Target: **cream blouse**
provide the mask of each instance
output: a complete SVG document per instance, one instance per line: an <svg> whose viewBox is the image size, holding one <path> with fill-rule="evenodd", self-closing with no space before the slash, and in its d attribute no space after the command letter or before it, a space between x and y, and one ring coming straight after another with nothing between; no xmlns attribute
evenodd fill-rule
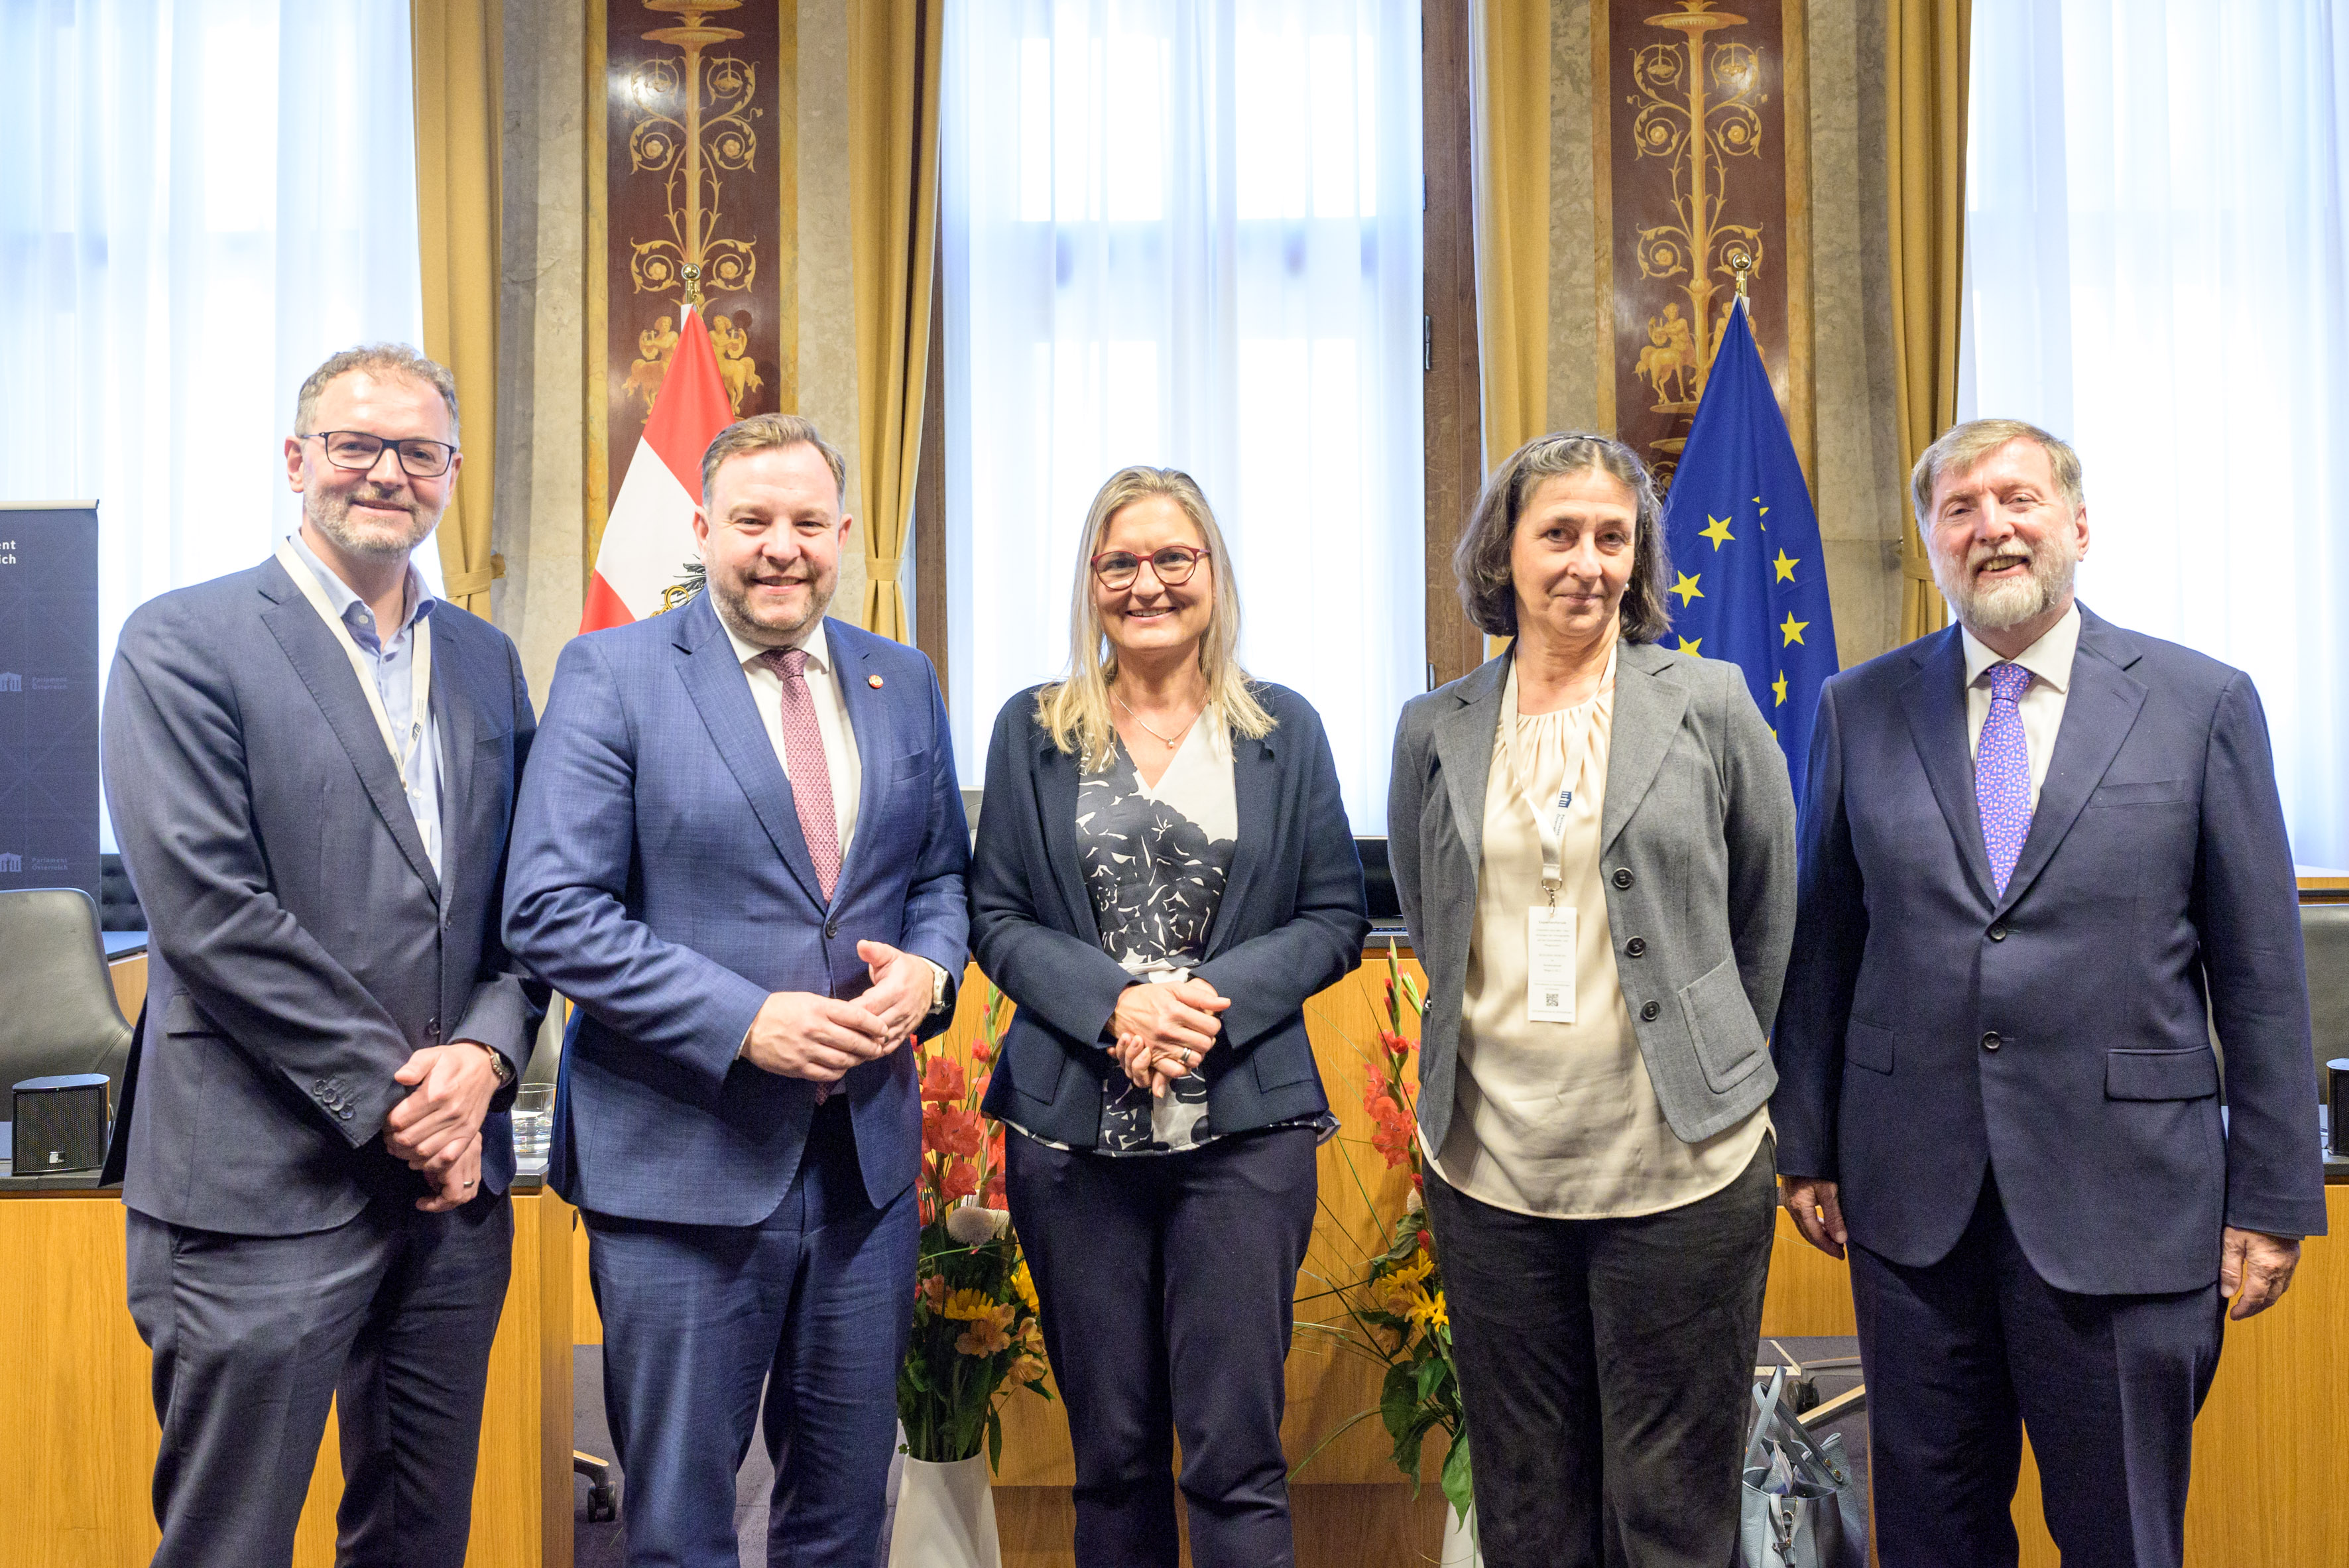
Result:
<svg viewBox="0 0 2349 1568"><path fill-rule="evenodd" d="M1470 944L1460 1030L1456 1108L1444 1147L1430 1161L1451 1186L1493 1206L1534 1216L1566 1219L1633 1217L1680 1207L1723 1190L1747 1168L1769 1127L1766 1108L1696 1145L1683 1143L1667 1123L1645 1066L1620 986L1599 866L1599 830L1604 805L1614 692L1612 672L1591 700L1560 711L1521 717L1514 663L1506 682L1485 794L1476 921ZM1577 747L1584 752L1563 835L1558 904L1577 911L1575 1023L1531 1022L1527 1016L1527 909L1544 904L1541 842L1530 798L1556 799ZM1528 782L1516 770L1521 756L1536 776Z"/></svg>

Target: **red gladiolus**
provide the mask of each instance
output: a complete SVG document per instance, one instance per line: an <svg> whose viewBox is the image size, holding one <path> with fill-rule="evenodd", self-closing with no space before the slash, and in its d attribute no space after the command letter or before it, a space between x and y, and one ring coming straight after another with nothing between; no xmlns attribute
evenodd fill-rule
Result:
<svg viewBox="0 0 2349 1568"><path fill-rule="evenodd" d="M940 1181L940 1198L943 1202L953 1203L976 1192L978 1186L977 1169L968 1160L957 1159L947 1161Z"/></svg>
<svg viewBox="0 0 2349 1568"><path fill-rule="evenodd" d="M980 1200L983 1205L989 1208L999 1209L1008 1207L1005 1191L1005 1173L999 1165L992 1171Z"/></svg>
<svg viewBox="0 0 2349 1568"><path fill-rule="evenodd" d="M938 1112L937 1147L946 1153L965 1158L976 1157L984 1144L985 1135L979 1113L957 1107L946 1107Z"/></svg>
<svg viewBox="0 0 2349 1568"><path fill-rule="evenodd" d="M959 1103L966 1094L965 1072L960 1062L943 1055L931 1058L924 1074L921 1086L922 1099L942 1103Z"/></svg>
<svg viewBox="0 0 2349 1568"><path fill-rule="evenodd" d="M1427 1229L1422 1228L1417 1233L1416 1241L1420 1249L1432 1256L1433 1253L1432 1235Z"/></svg>

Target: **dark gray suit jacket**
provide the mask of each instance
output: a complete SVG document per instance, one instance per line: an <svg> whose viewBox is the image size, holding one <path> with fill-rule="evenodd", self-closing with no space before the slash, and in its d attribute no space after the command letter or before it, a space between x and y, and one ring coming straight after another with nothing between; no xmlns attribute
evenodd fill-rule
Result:
<svg viewBox="0 0 2349 1568"><path fill-rule="evenodd" d="M2005 892L1995 891L1981 827L1969 742L1961 631L1955 625L1832 677L1822 692L1808 773L1797 941L1775 1041L1784 1081L1773 1105L1784 1171L1837 1181L1851 1240L1900 1265L1927 1266L1947 1255L1971 1217L1986 1171L1994 1168L2005 1215L2033 1267L2057 1288L2088 1295L2163 1294L2201 1289L2218 1275L2222 1224L2286 1235L2321 1233L2326 1226L2310 1024L2293 873L2262 712L2249 677L2200 654L2111 625L2085 610L2071 685L2041 796Z"/></svg>
<svg viewBox="0 0 2349 1568"><path fill-rule="evenodd" d="M391 1107L409 1092L391 1077L417 1047L465 1038L491 1045L521 1074L546 995L509 961L496 936L508 829L534 719L516 651L502 633L446 602L434 608L431 709L440 738L445 882L434 872L356 674L333 634L276 561L156 598L135 611L121 629L103 712L104 777L115 833L150 927L148 1002L109 1161L132 1209L169 1223L247 1235L294 1235L343 1224L375 1196L421 1197L425 1184L384 1150L379 1137ZM483 1129L483 1198L504 1191L514 1169L502 1092Z"/></svg>
<svg viewBox="0 0 2349 1568"><path fill-rule="evenodd" d="M1625 641L1619 653L1599 854L1619 976L1647 1069L1668 1122L1682 1141L1694 1142L1733 1125L1768 1099L1776 1080L1766 1043L1794 933L1795 809L1785 760L1734 665ZM1458 1041L1470 940L1475 930L1485 805L1509 655L1505 653L1466 676L1406 704L1398 727L1389 798L1389 851L1401 905L1429 985L1421 1050L1420 1125L1431 1147L1441 1149L1454 1109Z"/></svg>

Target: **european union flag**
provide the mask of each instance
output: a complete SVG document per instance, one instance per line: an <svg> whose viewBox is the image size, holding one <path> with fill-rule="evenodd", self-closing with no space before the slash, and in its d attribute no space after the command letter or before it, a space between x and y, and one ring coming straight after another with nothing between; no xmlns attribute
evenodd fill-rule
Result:
<svg viewBox="0 0 2349 1568"><path fill-rule="evenodd" d="M1732 310L1665 505L1667 534L1676 580L1671 589L1673 634L1665 643L1682 651L1742 665L1749 690L1786 757L1795 799L1803 799L1807 756L1819 689L1838 666L1819 530L1812 500L1741 301Z"/></svg>

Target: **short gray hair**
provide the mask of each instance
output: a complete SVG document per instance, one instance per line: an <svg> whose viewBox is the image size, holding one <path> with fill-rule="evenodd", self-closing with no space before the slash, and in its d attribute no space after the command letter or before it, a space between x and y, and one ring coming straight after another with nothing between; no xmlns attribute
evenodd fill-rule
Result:
<svg viewBox="0 0 2349 1568"><path fill-rule="evenodd" d="M812 421L802 416L777 412L755 415L737 421L720 431L706 450L701 463L702 501L707 508L717 471L727 459L742 455L804 444L812 447L823 459L834 480L843 511L846 508L844 458L823 438Z"/></svg>
<svg viewBox="0 0 2349 1568"><path fill-rule="evenodd" d="M2056 489L2075 516L2085 502L2081 463L2075 449L2060 438L2025 421L2004 418L1984 418L1957 424L1938 438L1921 454L1912 471L1910 485L1913 511L1920 531L1929 533L1933 493L1943 473L1967 473L2000 447L2019 438L2038 444L2047 455Z"/></svg>
<svg viewBox="0 0 2349 1568"><path fill-rule="evenodd" d="M1469 620L1490 636L1514 635L1517 631L1516 601L1509 563L1515 530L1533 492L1546 479L1598 469L1621 482L1636 500L1634 565L1619 610L1621 636L1634 643L1655 642L1671 628L1667 593L1671 577L1661 506L1650 471L1630 447L1593 432L1558 432L1535 438L1505 460L1486 481L1453 556L1460 599Z"/></svg>
<svg viewBox="0 0 2349 1568"><path fill-rule="evenodd" d="M456 380L450 369L405 344L378 343L347 348L329 356L303 382L297 397L295 432L305 437L316 433L316 402L329 385L343 375L356 371L380 377L401 376L424 383L439 393L449 410L452 436L459 435L460 422Z"/></svg>

